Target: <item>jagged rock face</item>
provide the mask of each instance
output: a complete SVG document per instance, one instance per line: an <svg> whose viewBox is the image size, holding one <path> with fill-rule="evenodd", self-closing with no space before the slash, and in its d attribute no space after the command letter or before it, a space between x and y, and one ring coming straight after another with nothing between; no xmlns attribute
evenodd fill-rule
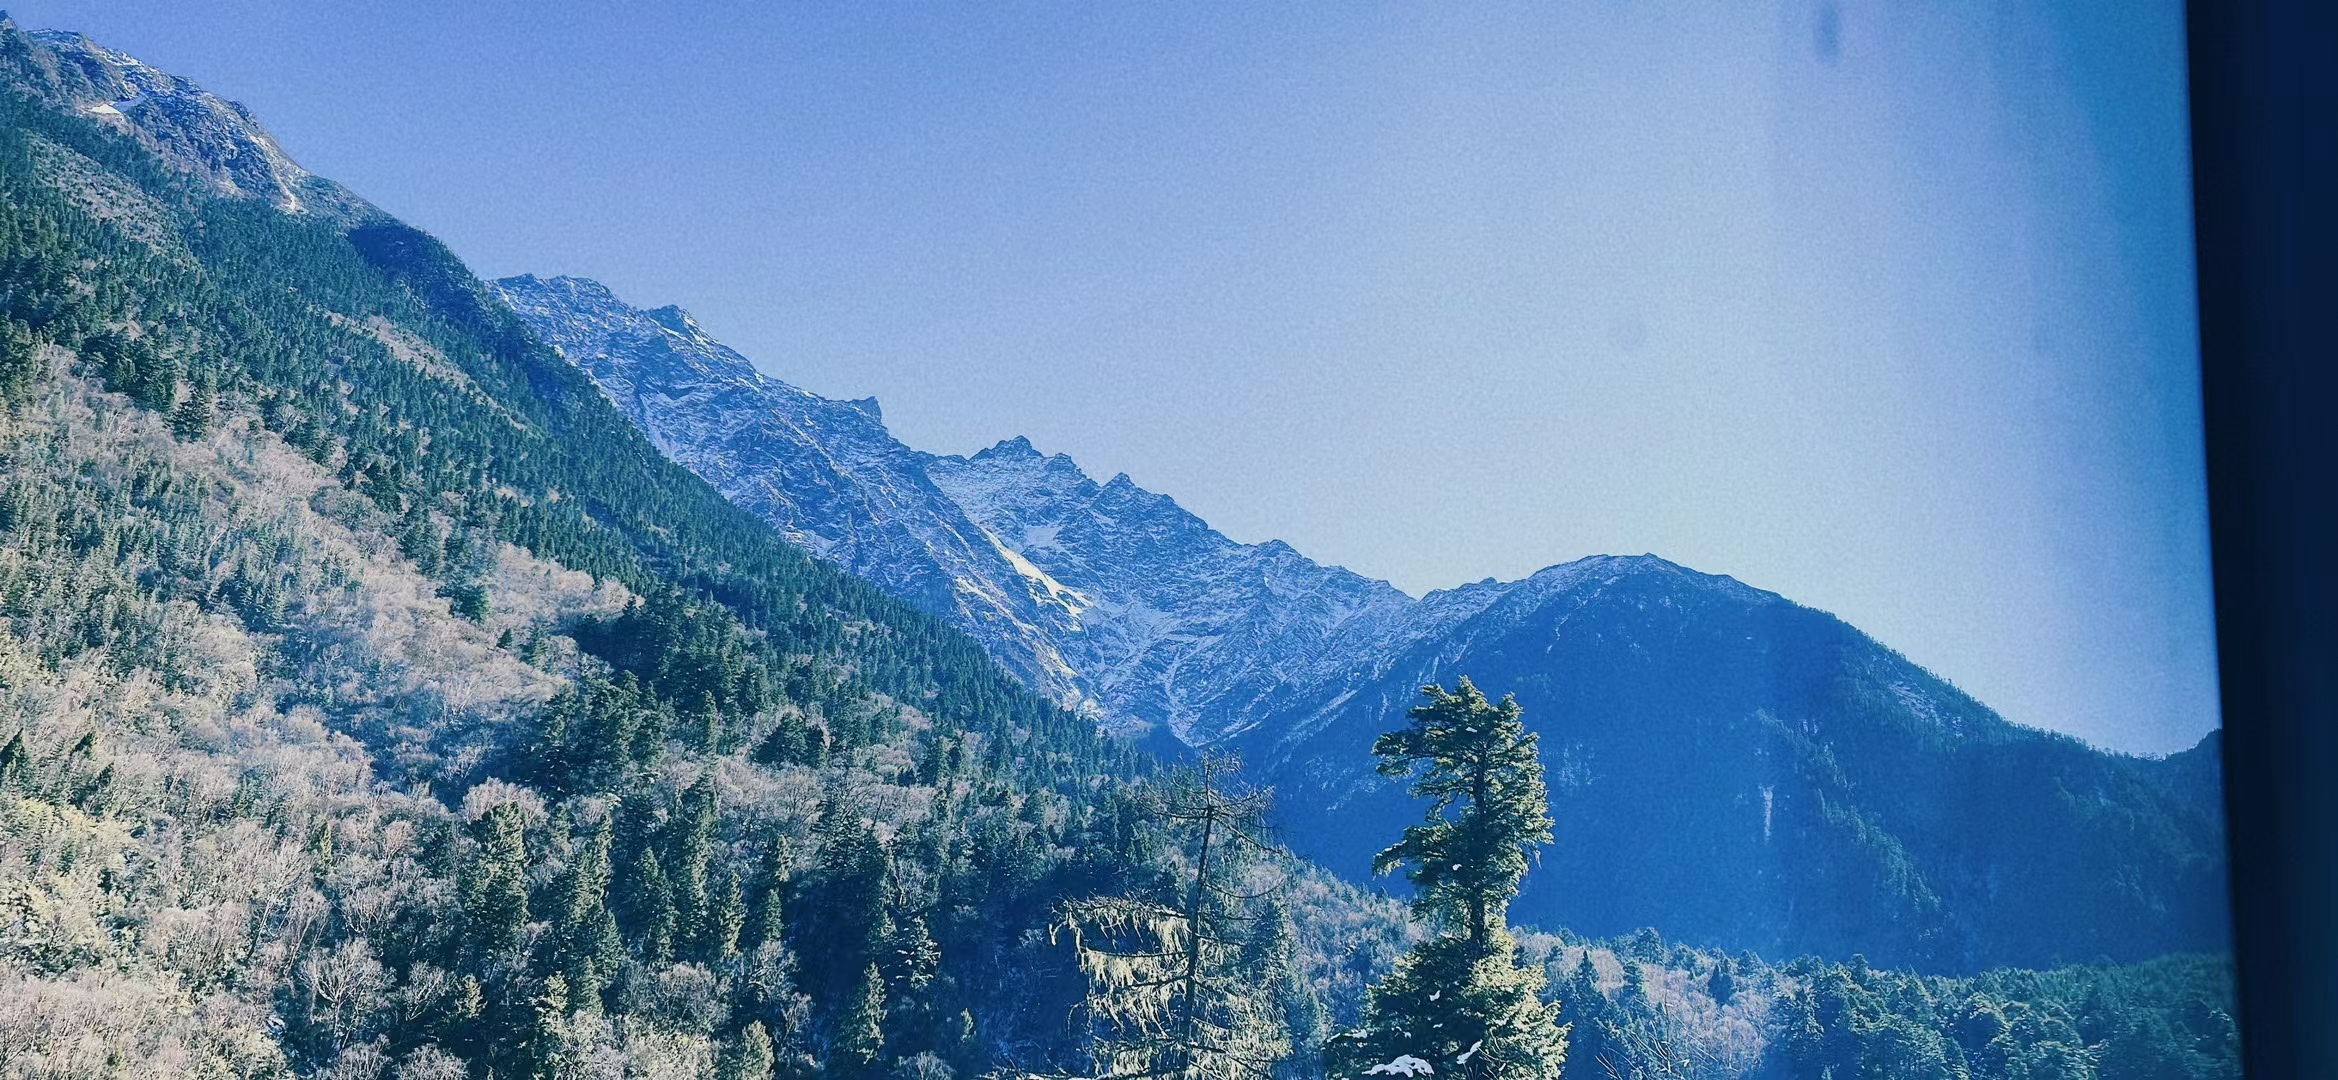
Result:
<svg viewBox="0 0 2338 1080"><path fill-rule="evenodd" d="M1355 876L1420 813L1398 783L1374 773L1371 739L1403 723L1421 685L1469 675L1494 693L1516 692L1541 743L1559 836L1512 913L1518 920L1608 935L1651 924L1688 941L1781 954L1812 952L1948 971L2222 947L2225 915L2213 771L2103 753L2066 738L2015 725L1841 621L1726 577L1702 574L1651 556L1582 558L1513 582L1483 581L1413 599L1384 582L1313 562L1283 543L1237 544L1170 500L1117 475L1105 483L1015 437L967 458L920 453L891 438L874 403L827 400L763 375L676 309L634 310L591 281L515 277L496 286L528 323L586 371L668 453L808 548L967 630L1032 685L1122 731L1152 733L1159 748L1232 747L1276 793L1285 837L1297 851Z"/></svg>
<svg viewBox="0 0 2338 1080"><path fill-rule="evenodd" d="M1043 455L1020 437L968 457L931 455L893 440L874 401L831 401L763 375L673 307L648 312L625 305L596 281L520 276L496 283L504 298L536 331L586 371L665 451L802 545L965 629L1032 685L1124 732L1165 731L1188 745L1208 745L1240 732L1283 702L1315 700L1378 668L1378 660L1495 593L1477 586L1417 602L1386 583L1315 563L1280 542L1236 544L1175 503L1120 476L1099 485L1065 455Z"/></svg>
<svg viewBox="0 0 2338 1080"><path fill-rule="evenodd" d="M711 339L678 308L641 311L619 302L603 285L583 279L522 276L498 281L494 287L540 336L589 373L607 396L667 454L813 552L974 633L999 661L1035 687L1066 704L1109 716L1057 650L1056 639L1077 632L1081 599L1022 564L926 477L929 456L892 440L874 403L829 400L759 374L742 356Z"/></svg>
<svg viewBox="0 0 2338 1080"><path fill-rule="evenodd" d="M1307 694L1331 679L1364 647L1402 634L1416 602L1384 582L1314 563L1279 541L1247 546L1230 540L1168 498L1135 486L1125 474L1098 485L1065 455L1043 456L1018 437L967 458L937 458L928 474L966 512L1023 559L1085 599L1078 639L1067 651L1101 696L1131 717L1164 727L1189 745L1210 745L1251 725L1274 700Z"/></svg>
<svg viewBox="0 0 2338 1080"><path fill-rule="evenodd" d="M318 214L349 225L383 218L380 211L338 184L301 169L244 106L209 93L188 80L99 45L79 33L37 30L0 35L0 76L51 107L90 117L132 138L166 164L196 178L217 194L266 199L284 211Z"/></svg>

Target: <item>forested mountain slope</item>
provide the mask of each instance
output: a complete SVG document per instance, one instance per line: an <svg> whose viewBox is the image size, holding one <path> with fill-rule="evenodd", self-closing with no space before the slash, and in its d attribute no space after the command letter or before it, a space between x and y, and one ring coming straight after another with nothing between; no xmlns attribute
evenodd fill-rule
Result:
<svg viewBox="0 0 2338 1080"><path fill-rule="evenodd" d="M499 293L539 336L589 373L609 398L665 452L781 531L789 540L915 604L983 636L991 654L1035 688L1074 708L1096 701L1051 643L1077 626L1078 607L1038 575L1020 572L1013 554L963 514L924 474L928 456L911 451L890 438L873 403L828 400L758 374L744 358L709 337L678 308L644 312L619 303L601 284L583 279L519 277L493 283Z"/></svg>
<svg viewBox="0 0 2338 1080"><path fill-rule="evenodd" d="M2007 720L1851 626L1761 590L1649 557L1579 559L1512 582L1484 581L1415 598L1277 543L1239 544L1124 476L1098 483L1067 456L1043 454L1018 437L968 457L928 455L890 438L873 402L829 401L762 374L675 308L641 312L584 279L516 277L496 283L518 312L677 458L820 554L967 630L1034 686L1124 729L1174 734L1183 745L1236 748L1275 787L1289 844L1360 881L1373 853L1415 813L1398 788L1372 772L1371 737L1400 724L1418 686L1466 675L1519 696L1548 756L1560 842L1517 908L1522 918L1609 935L1649 924L1701 945L1872 959L1951 973L2222 948L2226 939L2221 822L2213 745L2164 763L2104 752Z"/></svg>
<svg viewBox="0 0 2338 1080"><path fill-rule="evenodd" d="M1145 761L1021 685L955 630L798 550L658 451L433 240L297 169L232 107L75 38L0 31L0 601L0 1056L9 1075L533 1075L570 1067L645 1075L757 1075L748 1064L862 1073L909 1061L930 1074L1078 1065L1077 975L1044 933L1061 896L1145 890L1162 872L1157 834L1132 795ZM1326 886L1307 894L1363 912L1358 933L1393 933L1386 909Z"/></svg>

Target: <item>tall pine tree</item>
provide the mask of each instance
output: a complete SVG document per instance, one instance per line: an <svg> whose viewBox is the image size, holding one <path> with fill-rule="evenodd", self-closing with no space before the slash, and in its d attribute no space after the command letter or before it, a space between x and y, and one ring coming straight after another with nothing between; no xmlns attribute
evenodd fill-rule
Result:
<svg viewBox="0 0 2338 1080"><path fill-rule="evenodd" d="M1296 928L1289 909L1279 898L1269 898L1244 948L1243 965L1264 992L1282 1025L1292 1053L1275 1071L1286 1080L1313 1075L1328 1031L1328 1016L1316 992L1301 969Z"/></svg>
<svg viewBox="0 0 2338 1080"><path fill-rule="evenodd" d="M1566 1033L1556 1005L1540 1000L1545 979L1539 968L1520 966L1502 916L1524 877L1531 851L1552 838L1535 736L1524 731L1514 699L1491 702L1465 677L1451 693L1436 684L1422 688L1427 701L1410 711L1408 727L1381 735L1372 746L1383 776L1413 779L1412 794L1430 801L1422 821L1374 859L1378 873L1402 867L1415 887L1414 910L1437 924L1441 933L1413 948L1368 996L1362 1029L1335 1040L1328 1052L1335 1076L1377 1072L1490 1080L1556 1080L1565 1061Z"/></svg>
<svg viewBox="0 0 2338 1080"><path fill-rule="evenodd" d="M601 992L611 982L627 957L615 919L607 901L611 872L610 859L613 831L609 818L603 817L590 837L578 847L553 887L551 967L565 977L569 1000L575 1008L597 1009Z"/></svg>
<svg viewBox="0 0 2338 1080"><path fill-rule="evenodd" d="M1553 839L1536 738L1523 730L1520 708L1510 695L1494 704L1464 676L1453 693L1433 684L1421 689L1428 702L1409 711L1409 726L1377 737L1372 748L1381 775L1396 779L1414 778L1411 794L1430 800L1422 824L1407 828L1399 841L1374 857L1374 872L1386 873L1401 866L1416 889L1414 911L1464 935L1477 953L1489 951L1509 900L1514 897L1527 870L1529 852Z"/></svg>
<svg viewBox="0 0 2338 1080"><path fill-rule="evenodd" d="M885 1006L883 978L877 966L872 963L864 968L845 995L844 1007L837 1018L827 1065L833 1074L849 1077L873 1073L883 1051L885 1040L883 1025Z"/></svg>
<svg viewBox="0 0 2338 1080"><path fill-rule="evenodd" d="M524 817L518 804L506 802L491 808L476 824L478 851L464 880L463 905L471 926L468 939L484 957L502 959L516 953L525 940L525 929L529 920Z"/></svg>
<svg viewBox="0 0 2338 1080"><path fill-rule="evenodd" d="M882 962L893 930L888 901L892 867L889 854L861 813L856 795L836 779L824 797L818 825L821 842L814 879L802 906L801 941L818 942L818 949L807 948L802 955L805 986L828 1010L840 1013L856 1004L862 969Z"/></svg>
<svg viewBox="0 0 2338 1080"><path fill-rule="evenodd" d="M720 960L722 929L713 909L714 894L709 881L709 859L717 811L717 798L711 773L704 774L685 791L669 824L672 847L664 863L676 913L675 951L680 958L692 960Z"/></svg>

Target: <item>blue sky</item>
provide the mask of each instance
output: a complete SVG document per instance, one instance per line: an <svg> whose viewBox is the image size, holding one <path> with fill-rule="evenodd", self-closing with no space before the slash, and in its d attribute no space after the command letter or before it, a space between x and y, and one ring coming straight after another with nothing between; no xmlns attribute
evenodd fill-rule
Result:
<svg viewBox="0 0 2338 1080"><path fill-rule="evenodd" d="M21 24L78 29L250 105L296 158L443 238L483 273L589 274L641 306L677 302L772 373L832 397L878 396L897 435L928 450L969 451L1015 433L1175 497L1238 540L1276 539L1416 592L1602 552L1653 552L1836 612L2018 720L2127 750L2185 747L2217 724L2196 377L2180 7L2174 2L1482 5L767 5L160 3L15 4Z"/></svg>

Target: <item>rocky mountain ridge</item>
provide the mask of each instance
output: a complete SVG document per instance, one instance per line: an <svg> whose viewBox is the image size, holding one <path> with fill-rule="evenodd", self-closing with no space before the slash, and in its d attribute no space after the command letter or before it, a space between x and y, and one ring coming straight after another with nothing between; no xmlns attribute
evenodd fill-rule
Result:
<svg viewBox="0 0 2338 1080"><path fill-rule="evenodd" d="M288 213L317 213L349 223L382 217L379 211L338 184L302 169L243 105L212 94L184 78L153 67L71 31L35 30L0 41L0 77L63 109L84 116L128 136L166 165L202 179L217 195L265 199Z"/></svg>
<svg viewBox="0 0 2338 1080"><path fill-rule="evenodd" d="M1301 702L1332 702L1395 655L1508 597L1514 603L1606 561L1595 559L1557 566L1515 582L1482 581L1413 598L1384 581L1314 562L1278 539L1249 545L1227 538L1165 495L1145 490L1123 473L1099 483L1066 454L1044 454L1020 435L968 456L928 454L893 439L874 399L831 400L763 374L676 307L639 310L590 279L524 275L498 280L494 287L531 328L580 367L669 454L805 547L968 630L1033 685L1124 733L1165 732L1187 746L1216 745Z"/></svg>
<svg viewBox="0 0 2338 1080"><path fill-rule="evenodd" d="M1031 684L1121 732L1165 731L1187 745L1208 745L1244 730L1276 700L1305 697L1347 675L1354 659L1379 656L1492 597L1484 586L1450 590L1418 602L1384 582L1313 562L1279 541L1237 544L1173 502L1120 475L1099 484L1066 455L1045 455L1019 436L969 456L935 456L893 440L874 401L829 400L760 373L677 309L634 309L589 279L520 276L496 282L500 294L535 330L577 364L669 454L806 547L967 630Z"/></svg>

